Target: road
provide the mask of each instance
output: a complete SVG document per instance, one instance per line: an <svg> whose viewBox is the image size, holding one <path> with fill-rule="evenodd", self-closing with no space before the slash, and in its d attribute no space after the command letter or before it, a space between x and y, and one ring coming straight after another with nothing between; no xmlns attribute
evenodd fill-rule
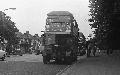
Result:
<svg viewBox="0 0 120 75"><path fill-rule="evenodd" d="M40 55L30 54L26 54L22 56L15 56L7 57L5 61L0 61L0 75L55 75L59 72L67 67L68 67L68 65L60 64L56 64L53 62L49 64L43 64L42 60L42 56Z"/></svg>

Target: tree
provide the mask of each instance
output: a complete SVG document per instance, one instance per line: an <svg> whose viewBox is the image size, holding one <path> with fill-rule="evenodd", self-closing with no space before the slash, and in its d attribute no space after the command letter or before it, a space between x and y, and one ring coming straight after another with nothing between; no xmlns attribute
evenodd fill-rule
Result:
<svg viewBox="0 0 120 75"><path fill-rule="evenodd" d="M15 25L15 24L12 20L11 22L11 17L7 16L4 12L0 11L0 36L4 38L8 41L9 44L13 44L17 43L17 39L15 33L16 32L18 32L19 31Z"/></svg>
<svg viewBox="0 0 120 75"><path fill-rule="evenodd" d="M102 46L112 48L119 48L119 46L115 43L118 41L120 42L119 38L120 38L118 34L120 34L119 25L118 27L120 20L120 14L117 12L120 12L120 1L118 0L89 0L90 3L89 8L90 6L90 10L91 14L90 12L91 19L89 19L89 22L93 22L93 23L89 25L93 28L96 28L94 32L96 39L97 37L97 42L99 42L99 44L102 48Z"/></svg>

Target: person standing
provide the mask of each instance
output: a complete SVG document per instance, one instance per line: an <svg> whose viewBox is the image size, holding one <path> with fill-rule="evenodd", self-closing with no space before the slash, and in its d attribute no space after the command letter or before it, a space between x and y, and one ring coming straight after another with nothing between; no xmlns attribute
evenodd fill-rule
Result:
<svg viewBox="0 0 120 75"><path fill-rule="evenodd" d="M90 41L86 41L86 47L87 51L86 54L87 52L87 57L90 57L91 50L92 48L91 49L92 45L91 47L92 43Z"/></svg>

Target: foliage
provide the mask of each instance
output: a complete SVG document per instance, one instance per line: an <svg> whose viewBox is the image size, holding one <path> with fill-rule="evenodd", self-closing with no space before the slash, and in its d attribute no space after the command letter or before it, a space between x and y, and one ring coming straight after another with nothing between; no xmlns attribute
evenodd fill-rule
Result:
<svg viewBox="0 0 120 75"><path fill-rule="evenodd" d="M4 12L0 11L0 36L4 37L7 41L8 40L9 43L12 44L16 43L17 39L15 35L16 34L14 33L19 31L15 25L15 24L12 20L11 22L11 17L7 16Z"/></svg>
<svg viewBox="0 0 120 75"><path fill-rule="evenodd" d="M93 23L89 25L93 28L96 28L94 32L95 36L96 40L97 38L96 42L102 47L103 46L105 46L105 48L110 47L112 47L112 44L115 44L118 39L115 41L113 40L117 39L114 37L118 37L118 33L120 32L115 30L119 30L118 26L119 25L115 23L119 23L119 20L116 20L116 18L118 15L116 16L115 10L118 9L118 6L116 6L116 4L118 5L120 5L120 4L117 3L119 3L119 0L89 0L90 4L89 6L90 10L90 13L91 19L88 19L90 20L88 21Z"/></svg>

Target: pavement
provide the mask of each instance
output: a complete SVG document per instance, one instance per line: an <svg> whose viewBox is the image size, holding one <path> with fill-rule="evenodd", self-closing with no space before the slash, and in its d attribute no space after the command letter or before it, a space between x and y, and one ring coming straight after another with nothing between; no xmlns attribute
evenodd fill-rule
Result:
<svg viewBox="0 0 120 75"><path fill-rule="evenodd" d="M83 57L85 58L81 58L77 61L79 62L77 62L71 66L65 69L56 75L120 75L120 53L116 52L117 53L113 53L113 54L109 56L104 54L105 55L99 55L95 57L91 57L87 58Z"/></svg>

